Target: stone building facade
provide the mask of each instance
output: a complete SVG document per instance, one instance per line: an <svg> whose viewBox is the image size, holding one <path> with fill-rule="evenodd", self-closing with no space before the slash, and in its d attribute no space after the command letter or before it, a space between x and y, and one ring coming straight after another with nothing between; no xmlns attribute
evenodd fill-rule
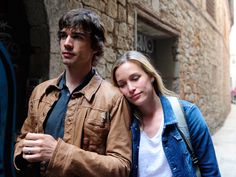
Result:
<svg viewBox="0 0 236 177"><path fill-rule="evenodd" d="M138 50L150 56L154 65L160 72L163 77L168 88L179 94L181 98L188 100L197 104L201 109L206 119L212 133L214 133L222 124L230 110L229 42L229 34L233 21L231 12L232 1L224 0L119 0L56 0L52 1L46 0L39 0L35 1L27 0L23 0L22 4L13 4L18 8L11 7L11 12L17 16L19 12L21 18L17 20L11 19L9 24L17 23L14 27L20 31L24 38L21 43L26 47L19 49L24 55L24 60L28 63L27 70L27 75L19 69L19 77L23 76L26 87L22 86L22 89L29 90L36 84L45 80L56 76L63 71L57 38L58 22L59 17L67 10L75 8L87 8L96 11L101 17L107 31L107 42L104 56L99 62L97 66L98 72L105 78L109 79L112 65L119 55L128 50ZM14 3L13 0L5 1L10 4ZM18 61L19 68L24 66ZM20 39L16 39L16 43L20 43Z"/></svg>

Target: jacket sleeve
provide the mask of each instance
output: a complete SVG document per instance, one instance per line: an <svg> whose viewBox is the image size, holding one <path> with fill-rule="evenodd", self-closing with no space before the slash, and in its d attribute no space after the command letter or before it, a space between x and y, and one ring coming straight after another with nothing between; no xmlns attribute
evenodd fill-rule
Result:
<svg viewBox="0 0 236 177"><path fill-rule="evenodd" d="M35 131L36 127L36 124L34 123L35 117L36 119L36 115L37 114L33 113L34 106L32 101L34 96L34 92L33 92L30 98L28 109L28 115L21 129L21 131L19 135L17 137L14 149L14 160L13 158L15 168L18 170L22 170L26 167L30 167L32 164L28 162L24 159L23 160L22 153L22 143L24 138L28 132L37 132Z"/></svg>
<svg viewBox="0 0 236 177"><path fill-rule="evenodd" d="M211 137L210 132L207 125L201 112L197 106L193 104L191 104L185 111L185 113L187 117L187 121L189 129L190 135L191 140L194 151L198 159L198 165L200 169L202 177L221 177L216 156L213 144Z"/></svg>
<svg viewBox="0 0 236 177"><path fill-rule="evenodd" d="M130 169L131 165L131 133L129 128L130 124L130 115L127 104L126 100L121 96L120 99L116 100L116 104L113 107L110 113L111 119L110 129L107 138L106 151L104 155L101 155L94 152L86 151L71 144L69 144L60 139L51 159L49 163L47 171L47 175L51 177L76 176L85 177L102 177L106 176L115 177L125 177L129 176ZM62 161L67 163L61 163Z"/></svg>

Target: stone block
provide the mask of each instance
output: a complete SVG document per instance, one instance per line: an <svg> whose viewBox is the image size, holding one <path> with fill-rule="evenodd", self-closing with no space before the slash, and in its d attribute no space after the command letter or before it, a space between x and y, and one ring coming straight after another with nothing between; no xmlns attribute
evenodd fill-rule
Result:
<svg viewBox="0 0 236 177"><path fill-rule="evenodd" d="M117 18L117 1L115 0L109 0L106 7L106 11L107 15L113 18Z"/></svg>

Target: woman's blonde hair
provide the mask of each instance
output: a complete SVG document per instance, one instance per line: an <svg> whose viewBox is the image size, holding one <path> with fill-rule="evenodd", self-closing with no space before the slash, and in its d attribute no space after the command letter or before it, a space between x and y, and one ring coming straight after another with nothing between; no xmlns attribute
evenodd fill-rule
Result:
<svg viewBox="0 0 236 177"><path fill-rule="evenodd" d="M165 87L162 79L160 75L150 62L150 60L148 57L141 53L137 51L126 51L114 64L111 72L111 76L113 84L118 87L117 81L115 75L115 73L118 67L124 63L126 62L130 62L138 64L149 76L154 78L153 86L155 90L158 95L164 95L169 96L176 95L175 93L169 90Z"/></svg>

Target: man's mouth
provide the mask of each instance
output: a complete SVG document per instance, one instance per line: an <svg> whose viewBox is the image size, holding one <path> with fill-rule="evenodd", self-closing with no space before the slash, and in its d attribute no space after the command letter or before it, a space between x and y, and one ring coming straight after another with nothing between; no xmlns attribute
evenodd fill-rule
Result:
<svg viewBox="0 0 236 177"><path fill-rule="evenodd" d="M66 58L72 58L74 55L74 53L70 52L62 52L63 57Z"/></svg>

